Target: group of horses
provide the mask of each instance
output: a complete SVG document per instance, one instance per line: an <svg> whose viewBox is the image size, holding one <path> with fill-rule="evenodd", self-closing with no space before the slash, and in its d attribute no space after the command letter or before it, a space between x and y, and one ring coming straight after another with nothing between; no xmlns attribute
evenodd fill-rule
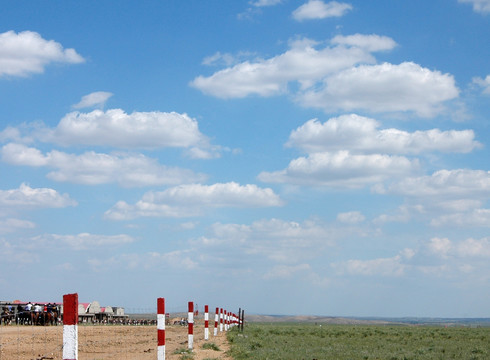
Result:
<svg viewBox="0 0 490 360"><path fill-rule="evenodd" d="M15 322L16 325L57 325L60 321L59 316L60 312L58 306L49 304L48 305L29 308L19 304L16 308L12 308L12 306L3 306L0 320L0 324L9 325Z"/></svg>

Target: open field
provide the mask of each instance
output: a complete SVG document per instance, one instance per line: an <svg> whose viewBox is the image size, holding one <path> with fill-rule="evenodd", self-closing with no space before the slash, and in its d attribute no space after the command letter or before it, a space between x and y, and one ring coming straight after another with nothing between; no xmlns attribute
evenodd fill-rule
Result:
<svg viewBox="0 0 490 360"><path fill-rule="evenodd" d="M393 325L320 325L292 323L254 323L247 325L243 334L236 331L228 332L228 337L231 347L230 353L235 360L251 359L258 360L329 360L385 359L392 360L456 359L461 360L480 360L490 359L490 327L471 328L467 327L449 327Z"/></svg>
<svg viewBox="0 0 490 360"><path fill-rule="evenodd" d="M104 360L108 359L131 360L156 360L157 340L157 331L156 326L79 325L79 360ZM0 326L0 360L62 360L62 340L63 326ZM172 360L185 359L192 359L196 360L213 359L232 360L225 353L228 348L228 344L224 332L215 337L211 330L209 342L204 341L204 332L203 325L199 323L194 326L194 351L190 354L186 353L182 354L176 353L187 350L188 344L187 327L176 325L167 326L166 333L166 359ZM206 349L205 343L217 345Z"/></svg>

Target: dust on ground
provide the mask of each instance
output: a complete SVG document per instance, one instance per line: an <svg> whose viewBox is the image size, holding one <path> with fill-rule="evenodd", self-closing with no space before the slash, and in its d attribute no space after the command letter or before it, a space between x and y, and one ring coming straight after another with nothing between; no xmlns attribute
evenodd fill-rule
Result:
<svg viewBox="0 0 490 360"><path fill-rule="evenodd" d="M156 326L78 325L78 360L87 360L124 359L136 360L157 359L157 331ZM0 360L62 360L63 326L0 326ZM214 336L214 329L209 329L209 341L204 340L204 326L200 324L194 324L194 332L193 351L187 356L180 353L188 350L188 328L180 325L166 325L166 359L173 360L181 359L208 360L212 359L233 360L225 353L230 349L226 337L226 332L218 332L218 336ZM209 343L216 345L220 350L203 349L203 345Z"/></svg>

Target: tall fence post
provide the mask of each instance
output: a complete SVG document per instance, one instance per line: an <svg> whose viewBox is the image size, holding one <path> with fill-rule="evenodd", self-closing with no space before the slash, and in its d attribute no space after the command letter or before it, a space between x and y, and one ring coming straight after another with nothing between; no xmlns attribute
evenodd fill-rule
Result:
<svg viewBox="0 0 490 360"><path fill-rule="evenodd" d="M204 323L205 327L204 332L204 339L207 340L209 339L209 306L207 305L205 305L204 310L205 311L204 316Z"/></svg>
<svg viewBox="0 0 490 360"><path fill-rule="evenodd" d="M158 339L157 358L159 360L165 360L165 306L165 302L164 298L157 298L157 330L158 336L157 334Z"/></svg>
<svg viewBox="0 0 490 360"><path fill-rule="evenodd" d="M215 311L215 323L214 332L214 336L217 336L218 326L219 309L218 306Z"/></svg>
<svg viewBox="0 0 490 360"><path fill-rule="evenodd" d="M223 308L220 308L220 330L218 331L222 332L223 330Z"/></svg>
<svg viewBox="0 0 490 360"><path fill-rule="evenodd" d="M63 360L78 360L78 293L68 294L63 296Z"/></svg>
<svg viewBox="0 0 490 360"><path fill-rule="evenodd" d="M245 310L242 310L241 319L241 330L243 333L244 321L244 316Z"/></svg>
<svg viewBox="0 0 490 360"><path fill-rule="evenodd" d="M193 334L194 316L194 306L193 302L188 302L188 347L191 351L193 348Z"/></svg>

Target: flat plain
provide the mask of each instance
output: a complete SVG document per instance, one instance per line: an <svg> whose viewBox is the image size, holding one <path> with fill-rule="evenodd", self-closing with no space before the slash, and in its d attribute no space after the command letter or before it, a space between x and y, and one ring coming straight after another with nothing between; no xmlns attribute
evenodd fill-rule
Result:
<svg viewBox="0 0 490 360"><path fill-rule="evenodd" d="M287 323L252 323L245 327L245 331L241 333L233 331L227 335L231 346L230 355L236 360L252 359L257 360L358 360L378 359L399 360L447 359L470 360L481 360L490 359L490 327L434 326L390 325L347 325Z"/></svg>

